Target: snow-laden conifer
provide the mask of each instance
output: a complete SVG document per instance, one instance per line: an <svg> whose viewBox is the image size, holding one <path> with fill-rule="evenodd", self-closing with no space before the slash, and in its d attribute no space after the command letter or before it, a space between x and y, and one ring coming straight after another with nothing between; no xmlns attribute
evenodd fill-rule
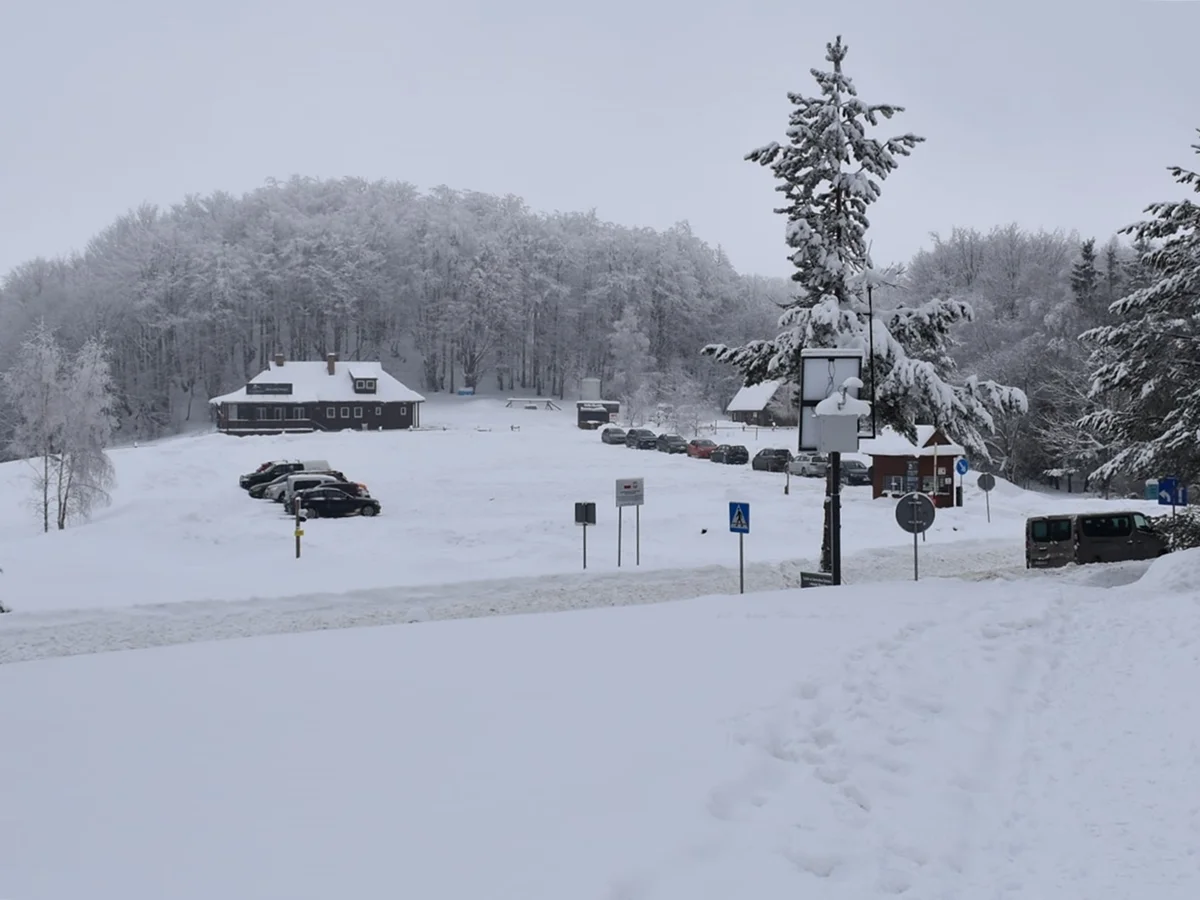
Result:
<svg viewBox="0 0 1200 900"><path fill-rule="evenodd" d="M786 202L775 211L788 217L785 234L798 291L779 318L780 333L772 340L755 340L737 348L713 343L704 352L741 370L748 384L780 378L798 381L801 349L808 347L859 348L874 355L877 380L874 391L879 421L913 437L918 422L939 424L977 453L985 453L984 434L993 429L993 410L1026 411L1027 401L1022 391L977 378L954 379L950 353L952 326L972 318L971 306L963 300L947 297L875 312L874 346L870 346L867 289L886 276L873 268L867 238L869 206L880 197L882 182L923 138L908 133L882 140L867 135L871 128L903 111L902 106L864 103L842 65L848 51L840 36L826 48L832 71L811 70L820 90L817 97L788 93L792 105L786 143L773 142L749 153L745 158L771 169Z"/></svg>

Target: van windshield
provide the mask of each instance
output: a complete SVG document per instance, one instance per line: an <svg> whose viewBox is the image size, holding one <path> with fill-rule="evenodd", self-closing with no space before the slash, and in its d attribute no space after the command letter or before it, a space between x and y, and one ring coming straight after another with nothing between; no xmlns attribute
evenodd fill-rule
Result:
<svg viewBox="0 0 1200 900"><path fill-rule="evenodd" d="M1059 519L1046 519L1034 521L1031 525L1031 540L1036 543L1045 543L1065 541L1070 540L1072 533L1071 521L1068 517Z"/></svg>

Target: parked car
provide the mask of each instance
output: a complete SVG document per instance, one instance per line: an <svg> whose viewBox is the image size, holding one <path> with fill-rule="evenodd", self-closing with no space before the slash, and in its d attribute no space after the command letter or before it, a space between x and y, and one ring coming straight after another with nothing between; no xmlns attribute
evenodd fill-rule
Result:
<svg viewBox="0 0 1200 900"><path fill-rule="evenodd" d="M723 444L716 447L710 454L709 459L716 463L740 465L745 464L750 460L748 449L742 445L729 445Z"/></svg>
<svg viewBox="0 0 1200 900"><path fill-rule="evenodd" d="M857 460L843 460L841 464L841 478L843 483L849 485L871 485L871 471L867 465Z"/></svg>
<svg viewBox="0 0 1200 900"><path fill-rule="evenodd" d="M752 469L756 470L774 472L785 472L791 459L791 454L789 450L781 448L764 448L757 453L752 462Z"/></svg>
<svg viewBox="0 0 1200 900"><path fill-rule="evenodd" d="M1156 531L1144 514L1132 510L1089 514L1072 514L1030 517L1025 524L1026 568L1060 567L1071 563L1082 564L1150 559L1165 555L1169 550L1165 537Z"/></svg>
<svg viewBox="0 0 1200 900"><path fill-rule="evenodd" d="M371 496L365 485L346 481L333 481L324 483L303 489L288 496L282 501L285 513L294 516L296 498L302 496L309 490L313 490L319 487L323 488L327 487L341 490L353 496L362 497L367 497Z"/></svg>
<svg viewBox="0 0 1200 900"><path fill-rule="evenodd" d="M608 426L601 430L600 435L602 442L606 444L625 444L626 440L626 433L624 429L616 426Z"/></svg>
<svg viewBox="0 0 1200 900"><path fill-rule="evenodd" d="M696 438L687 443L687 455L694 458L707 459L709 458L718 445L713 441L708 439Z"/></svg>
<svg viewBox="0 0 1200 900"><path fill-rule="evenodd" d="M797 453L788 466L788 471L793 475L805 477L826 477L828 466L827 458L822 454L807 452Z"/></svg>
<svg viewBox="0 0 1200 900"><path fill-rule="evenodd" d="M276 502L280 501L290 479L296 475L310 475L317 474L338 476L333 480L346 480L342 473L329 469L327 465L323 470L308 469L286 472L269 483L256 485L249 490L249 495L256 499L268 499Z"/></svg>
<svg viewBox="0 0 1200 900"><path fill-rule="evenodd" d="M378 500L369 496L356 496L334 485L324 485L298 493L294 501L300 504L305 518L332 518L359 515L370 517L378 514L381 510L381 505Z"/></svg>
<svg viewBox="0 0 1200 900"><path fill-rule="evenodd" d="M287 504L298 492L322 485L338 483L348 483L346 476L340 472L332 471L324 473L296 473L289 476L275 496L271 496L269 490L267 497L281 503Z"/></svg>
<svg viewBox="0 0 1200 900"><path fill-rule="evenodd" d="M310 471L327 470L331 467L326 460L277 460L264 463L254 472L240 477L238 482L242 488L249 491L258 486L267 484L284 475L299 471Z"/></svg>
<svg viewBox="0 0 1200 900"><path fill-rule="evenodd" d="M658 451L671 454L687 452L687 443L680 435L664 433L657 438L656 445Z"/></svg>
<svg viewBox="0 0 1200 900"><path fill-rule="evenodd" d="M657 436L651 431L647 429L635 429L628 430L625 441L627 448L640 449L656 449L657 443Z"/></svg>

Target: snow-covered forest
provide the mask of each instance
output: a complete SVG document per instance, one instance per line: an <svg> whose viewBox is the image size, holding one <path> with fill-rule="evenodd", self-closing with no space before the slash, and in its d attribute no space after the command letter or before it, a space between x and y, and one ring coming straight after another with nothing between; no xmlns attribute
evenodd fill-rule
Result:
<svg viewBox="0 0 1200 900"><path fill-rule="evenodd" d="M223 193L191 198L167 211L144 206L121 217L74 257L29 262L9 273L0 290L0 351L11 361L25 334L43 317L70 350L101 333L109 346L122 435L133 438L163 434L208 417L206 399L245 383L278 350L295 359L316 359L335 351L345 358L382 359L427 393L464 387L561 396L575 390L580 377L639 379L652 396L682 391L717 406L738 386L734 373L702 359L697 351L714 329L747 339L770 328L789 289L787 280L740 276L722 253L680 224L664 232L608 224L591 213L536 215L518 198L437 189L425 194L405 183L293 178L237 198Z"/></svg>
<svg viewBox="0 0 1200 900"><path fill-rule="evenodd" d="M1200 396L1194 381L1200 341L1200 211L1185 199L1149 207L1150 219L1119 236L1030 231L1013 222L987 231L956 227L903 264L878 269L866 253L870 175L881 180L920 139L902 135L901 143L857 146L866 173L839 173L810 148L769 145L748 157L787 177L834 183L863 202L842 261L848 268L830 280L806 260L799 230L813 200L796 193L790 255L807 281L738 274L723 253L680 224L664 232L605 223L590 213L537 214L519 199L439 188L424 194L406 183L292 178L238 197L219 192L163 210L144 206L120 217L76 255L18 265L0 284L0 350L12 369L30 335L44 326L70 355L102 346L110 366L116 441L158 436L208 421L206 399L244 384L278 350L297 360L337 352L345 358L381 359L427 393L479 386L483 390L570 397L582 377L598 376L628 410L664 402L717 413L744 381L793 373L773 366L800 347L866 339L862 285L873 284L877 322L882 323L880 406L884 420L901 428L917 420L938 423L1017 482L1089 477L1092 488L1125 490L1138 478L1172 472L1188 479L1200 474ZM11 455L20 416L10 395L0 413L3 443ZM802 98L801 118L829 116L830 100ZM1183 191L1199 189L1194 175L1182 168L1173 172ZM835 95L851 83L838 70L823 88ZM808 289L825 296L825 308L801 297ZM715 340L726 352L701 354Z"/></svg>

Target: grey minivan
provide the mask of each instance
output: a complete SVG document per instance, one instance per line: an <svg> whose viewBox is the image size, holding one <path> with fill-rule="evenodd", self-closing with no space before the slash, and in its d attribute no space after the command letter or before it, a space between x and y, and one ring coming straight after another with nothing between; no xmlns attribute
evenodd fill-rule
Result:
<svg viewBox="0 0 1200 900"><path fill-rule="evenodd" d="M1165 538L1153 529L1145 514L1133 511L1030 517L1025 524L1026 568L1042 568L1059 567L1072 563L1081 564L1158 558L1169 551Z"/></svg>

